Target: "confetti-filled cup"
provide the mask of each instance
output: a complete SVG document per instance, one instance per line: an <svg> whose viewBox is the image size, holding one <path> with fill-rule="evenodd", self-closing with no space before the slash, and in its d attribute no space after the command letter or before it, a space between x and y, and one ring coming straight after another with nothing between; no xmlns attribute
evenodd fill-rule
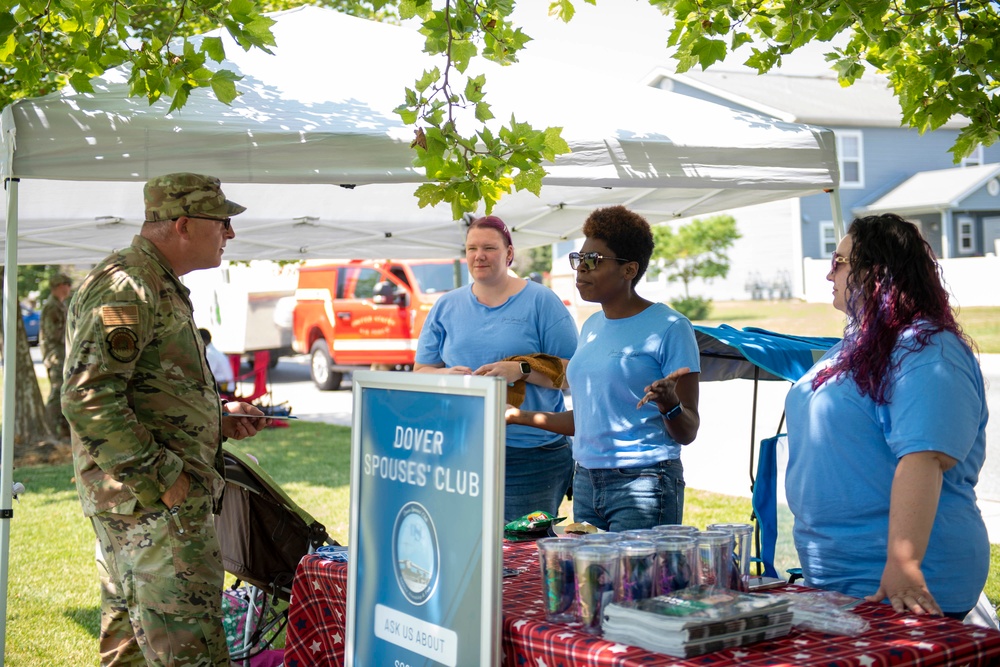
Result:
<svg viewBox="0 0 1000 667"><path fill-rule="evenodd" d="M651 529L659 536L674 536L678 535L689 536L696 536L700 531L697 527L684 525L672 524L666 524L655 526Z"/></svg>
<svg viewBox="0 0 1000 667"><path fill-rule="evenodd" d="M577 540L584 544L592 545L597 544L613 544L619 542L622 538L619 533L609 532L602 532L600 533L595 533L585 534L578 537Z"/></svg>
<svg viewBox="0 0 1000 667"><path fill-rule="evenodd" d="M710 586L729 587L732 569L733 537L731 533L720 531L701 531L697 537L698 542L699 578L698 583Z"/></svg>
<svg viewBox="0 0 1000 667"><path fill-rule="evenodd" d="M652 540L656 533L651 529L631 529L629 530L622 531L618 534L621 535L623 540Z"/></svg>
<svg viewBox="0 0 1000 667"><path fill-rule="evenodd" d="M753 525L744 523L720 523L708 525L706 530L728 532L733 536L734 542L731 564L732 571L728 588L748 593L750 573L749 569L751 553L751 540L753 533Z"/></svg>
<svg viewBox="0 0 1000 667"><path fill-rule="evenodd" d="M559 538L543 538L536 541L538 547L543 593L543 597L545 601L546 617L550 622L572 622L576 620L576 590L574 552L578 545L578 540Z"/></svg>
<svg viewBox="0 0 1000 667"><path fill-rule="evenodd" d="M633 601L652 597L654 593L655 547L653 542L642 540L625 540L614 545L618 548L620 561L618 575L615 585L615 601Z"/></svg>
<svg viewBox="0 0 1000 667"><path fill-rule="evenodd" d="M618 575L619 551L615 545L594 545L582 544L573 552L576 570L578 618L582 624L582 630L591 634L600 634L603 611L613 600L615 582Z"/></svg>
<svg viewBox="0 0 1000 667"><path fill-rule="evenodd" d="M656 561L654 573L654 595L661 595L697 584L698 566L698 546L696 538L684 535L666 535L658 538L654 541L656 556Z"/></svg>

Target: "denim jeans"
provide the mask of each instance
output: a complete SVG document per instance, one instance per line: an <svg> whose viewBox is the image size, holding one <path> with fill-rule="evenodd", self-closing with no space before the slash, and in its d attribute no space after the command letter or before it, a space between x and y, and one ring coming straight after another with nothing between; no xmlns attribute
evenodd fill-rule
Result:
<svg viewBox="0 0 1000 667"><path fill-rule="evenodd" d="M589 469L577 464L573 484L573 520L577 522L585 521L601 529L618 532L631 529L650 528L657 525L682 523L684 491L683 467L679 459L669 459L647 467L603 469Z"/></svg>
<svg viewBox="0 0 1000 667"><path fill-rule="evenodd" d="M556 516L560 504L572 484L573 464L571 445L566 437L538 448L506 447L506 480L504 513L505 523L514 520L534 511L543 510Z"/></svg>

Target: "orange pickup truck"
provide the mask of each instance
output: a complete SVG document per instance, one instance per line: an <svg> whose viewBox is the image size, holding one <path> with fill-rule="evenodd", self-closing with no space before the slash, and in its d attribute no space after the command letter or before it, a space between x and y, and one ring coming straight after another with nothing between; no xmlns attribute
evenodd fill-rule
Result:
<svg viewBox="0 0 1000 667"><path fill-rule="evenodd" d="M470 283L465 260L428 260L357 260L327 261L321 264L307 263L299 267L296 301L293 314L293 347L296 352L311 355L311 377L320 390L334 390L340 387L344 372L362 369L393 370L408 370L412 368L421 327L432 305L440 295L456 286Z"/></svg>

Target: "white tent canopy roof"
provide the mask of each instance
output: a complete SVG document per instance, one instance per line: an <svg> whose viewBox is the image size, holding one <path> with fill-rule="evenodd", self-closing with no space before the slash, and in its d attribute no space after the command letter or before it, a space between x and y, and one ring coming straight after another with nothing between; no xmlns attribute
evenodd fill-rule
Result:
<svg viewBox="0 0 1000 667"><path fill-rule="evenodd" d="M412 30L351 17L310 5L275 15L276 55L243 51L225 34L226 66L244 76L236 85L243 94L228 108L203 89L195 91L184 108L167 115L168 104L128 98L124 72L110 71L91 94L61 93L15 103L3 110L0 174L20 179L18 264L91 263L129 242L142 223L142 182L153 176L180 170L218 175L228 196L249 208L234 221L237 237L227 245L226 259L303 259L331 257L449 257L461 254L464 232L447 205L420 209L412 192L425 177L412 166L411 132L392 111L423 70L440 64L421 55L422 37ZM521 65L507 68L483 65L495 117L528 122L537 128L560 125L573 152L548 165L541 198L524 192L504 198L494 211L512 226L515 247L524 248L576 237L589 210L620 202L646 214L652 222L813 193L836 187L838 170L832 131L779 122L643 86L603 81L525 56Z"/></svg>

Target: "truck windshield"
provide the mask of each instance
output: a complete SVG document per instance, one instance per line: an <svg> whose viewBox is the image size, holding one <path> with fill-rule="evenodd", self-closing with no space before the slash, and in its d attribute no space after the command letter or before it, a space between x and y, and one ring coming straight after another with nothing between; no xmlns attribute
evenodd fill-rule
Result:
<svg viewBox="0 0 1000 667"><path fill-rule="evenodd" d="M418 283L420 291L426 294L445 292L455 288L455 268L453 263L436 263L434 264L411 264L410 268L414 274ZM465 262L463 260L460 267L461 279L461 286L469 284L469 276Z"/></svg>

